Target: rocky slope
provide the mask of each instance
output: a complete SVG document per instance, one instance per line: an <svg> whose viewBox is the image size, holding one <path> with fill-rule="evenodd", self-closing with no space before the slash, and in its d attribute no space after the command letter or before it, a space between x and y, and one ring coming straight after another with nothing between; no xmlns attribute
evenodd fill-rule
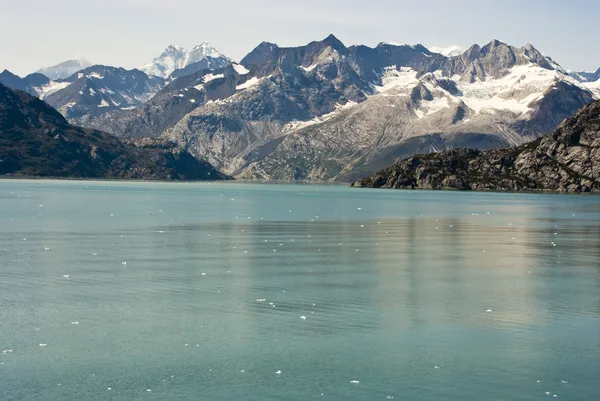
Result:
<svg viewBox="0 0 600 401"><path fill-rule="evenodd" d="M89 125L121 137L129 138L152 137L159 137L162 133L171 128L198 107L206 103L223 99L228 97L235 93L237 83L245 79L249 72L239 65L234 63L218 70L206 69L180 78L170 83L156 94L153 98L140 107L129 110L112 111L90 122Z"/></svg>
<svg viewBox="0 0 600 401"><path fill-rule="evenodd" d="M70 125L61 114L41 100L21 91L11 90L0 83L0 174L8 175L59 177L99 178L156 179L179 179L194 180L227 178L207 163L197 159L181 148L172 143L162 140L144 140L137 143L128 143L108 134L98 131L84 129Z"/></svg>
<svg viewBox="0 0 600 401"><path fill-rule="evenodd" d="M571 192L600 192L600 101L596 101L584 107L572 117L564 121L552 134L517 147L483 152L475 150L461 149L438 153L410 157L353 184L358 187L385 188L487 190L500 191L548 191Z"/></svg>

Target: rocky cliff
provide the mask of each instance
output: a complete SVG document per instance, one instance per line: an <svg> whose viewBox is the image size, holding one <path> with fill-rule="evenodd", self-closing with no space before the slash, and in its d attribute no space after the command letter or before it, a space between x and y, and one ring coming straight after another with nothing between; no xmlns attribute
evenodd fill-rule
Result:
<svg viewBox="0 0 600 401"><path fill-rule="evenodd" d="M600 101L596 101L584 107L572 117L564 121L552 134L518 147L483 152L475 150L463 149L410 157L353 184L359 187L379 188L444 189L510 191L600 192Z"/></svg>

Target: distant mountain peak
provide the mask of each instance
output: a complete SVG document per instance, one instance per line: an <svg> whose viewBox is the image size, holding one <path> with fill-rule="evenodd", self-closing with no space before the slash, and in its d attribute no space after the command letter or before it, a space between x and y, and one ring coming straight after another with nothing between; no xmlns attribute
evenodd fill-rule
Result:
<svg viewBox="0 0 600 401"><path fill-rule="evenodd" d="M141 70L147 74L165 78L167 78L176 71L185 69L191 65L196 63L200 63L205 60L214 59L205 63L200 67L207 68L222 67L230 63L230 60L222 54L213 46L208 42L203 42L193 47L191 51L189 51L183 47L175 45L168 46L159 57L141 67Z"/></svg>
<svg viewBox="0 0 600 401"><path fill-rule="evenodd" d="M335 35L331 34L330 33L322 42L322 43L331 47L335 50L345 49L346 47Z"/></svg>
<svg viewBox="0 0 600 401"><path fill-rule="evenodd" d="M432 46L428 47L428 50L433 53L436 53L441 54L447 57L450 57L459 56L463 54L464 50L461 46L456 45L453 45L445 47L437 46Z"/></svg>
<svg viewBox="0 0 600 401"><path fill-rule="evenodd" d="M93 65L93 64L83 58L79 57L65 61L53 66L43 68L35 72L44 75L49 78L53 80L61 79L65 79L77 72L89 67Z"/></svg>

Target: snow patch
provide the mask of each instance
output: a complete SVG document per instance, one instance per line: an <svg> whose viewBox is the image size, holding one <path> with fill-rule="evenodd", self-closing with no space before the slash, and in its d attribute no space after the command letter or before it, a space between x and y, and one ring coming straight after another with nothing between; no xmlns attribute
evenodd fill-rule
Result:
<svg viewBox="0 0 600 401"><path fill-rule="evenodd" d="M530 112L529 104L542 96L547 89L559 78L575 82L574 79L566 77L555 71L545 69L534 64L514 66L507 75L498 79L489 79L485 81L479 81L472 83L466 83L456 82L463 95L461 98L468 107L478 113L490 109L510 111L519 114Z"/></svg>
<svg viewBox="0 0 600 401"><path fill-rule="evenodd" d="M215 74L209 73L203 77L203 82L206 83L210 82L214 80L223 78L225 77L224 74Z"/></svg>
<svg viewBox="0 0 600 401"><path fill-rule="evenodd" d="M405 88L416 85L418 83L417 72L408 67L401 67L399 71L395 66L390 66L385 68L384 73L381 78L382 85L375 87L376 92L384 92L396 87Z"/></svg>
<svg viewBox="0 0 600 401"><path fill-rule="evenodd" d="M314 64L308 67L300 66L300 68L306 72L310 72L314 70L318 65L316 64Z"/></svg>
<svg viewBox="0 0 600 401"><path fill-rule="evenodd" d="M72 83L68 82L61 82L51 81L48 83L40 87L35 87L34 89L40 99L43 99L50 95L68 87Z"/></svg>
<svg viewBox="0 0 600 401"><path fill-rule="evenodd" d="M99 103L101 104L97 106L100 108L109 107L110 105L105 101L107 100L102 99L101 103Z"/></svg>
<svg viewBox="0 0 600 401"><path fill-rule="evenodd" d="M256 77L253 77L251 78L242 84L236 86L236 90L242 90L250 88L258 84L261 79L260 79Z"/></svg>
<svg viewBox="0 0 600 401"><path fill-rule="evenodd" d="M104 76L96 72L94 72L90 74L85 77L89 78L104 79Z"/></svg>
<svg viewBox="0 0 600 401"><path fill-rule="evenodd" d="M432 46L427 49L431 51L432 52L441 54L447 57L452 57L461 55L465 51L462 47L455 45L447 47Z"/></svg>
<svg viewBox="0 0 600 401"><path fill-rule="evenodd" d="M323 115L319 117L316 117L310 120L302 121L295 120L289 123L283 127L283 132L289 132L294 131L313 125L317 124L322 123L334 117L343 111L354 107L358 105L358 103L352 101L348 101L345 105L337 104L334 111Z"/></svg>
<svg viewBox="0 0 600 401"><path fill-rule="evenodd" d="M234 63L232 65L235 71L240 75L245 75L250 73L251 72L242 65Z"/></svg>

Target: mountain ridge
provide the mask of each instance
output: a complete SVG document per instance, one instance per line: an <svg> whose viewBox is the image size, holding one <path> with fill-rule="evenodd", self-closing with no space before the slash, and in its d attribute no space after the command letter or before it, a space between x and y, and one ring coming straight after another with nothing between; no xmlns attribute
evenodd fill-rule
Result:
<svg viewBox="0 0 600 401"><path fill-rule="evenodd" d="M385 169L378 171L373 176L356 181L352 186L369 188L422 189L444 189L510 191L600 192L600 101L595 101L585 106L572 117L565 120L553 133L518 147L484 152L470 149L460 149L436 154L416 155L400 161Z"/></svg>
<svg viewBox="0 0 600 401"><path fill-rule="evenodd" d="M529 43L519 48L495 39L484 45L474 44L459 55L445 56L422 45L398 45L383 42L374 47L360 45L346 46L333 34L298 47L280 47L274 43L262 42L238 63L215 69L192 64L190 69L173 70L169 78L142 94L134 92L135 101L118 108L110 102L124 103L115 97L106 97L106 106L99 97L79 115L70 114L67 105L77 110L79 104L87 101L78 97L73 87L61 88L62 82L48 84L40 96L52 102L74 123L102 129L126 138L159 137L175 142L197 156L204 158L228 174L251 179L353 181L410 154L464 147L487 149L517 146L546 133L585 104L600 97L600 82L581 82ZM188 51L172 45L165 52L187 56ZM69 91L74 95L73 100L58 102ZM118 92L113 86L105 86L106 90Z"/></svg>
<svg viewBox="0 0 600 401"><path fill-rule="evenodd" d="M62 115L43 101L23 91L12 90L0 83L0 174L15 176L65 177L82 178L157 179L228 179L207 163L199 160L175 145L163 140L148 140L137 143L126 143L113 136L94 130L88 130L70 125Z"/></svg>

